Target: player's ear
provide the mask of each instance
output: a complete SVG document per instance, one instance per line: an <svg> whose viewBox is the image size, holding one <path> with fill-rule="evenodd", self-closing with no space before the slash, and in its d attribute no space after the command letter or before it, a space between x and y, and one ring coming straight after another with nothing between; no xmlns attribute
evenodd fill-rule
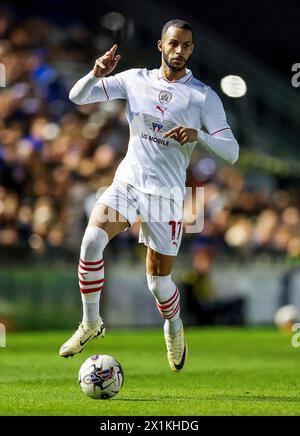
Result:
<svg viewBox="0 0 300 436"><path fill-rule="evenodd" d="M160 52L162 52L162 42L160 39L157 43L157 47Z"/></svg>

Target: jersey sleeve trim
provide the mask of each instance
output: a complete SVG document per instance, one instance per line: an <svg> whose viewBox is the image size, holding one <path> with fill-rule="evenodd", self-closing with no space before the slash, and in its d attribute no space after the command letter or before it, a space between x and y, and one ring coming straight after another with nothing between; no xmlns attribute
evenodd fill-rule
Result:
<svg viewBox="0 0 300 436"><path fill-rule="evenodd" d="M211 134L211 136L212 136L223 131L227 130L231 130L231 128L227 127L229 128L224 128L217 131Z"/></svg>

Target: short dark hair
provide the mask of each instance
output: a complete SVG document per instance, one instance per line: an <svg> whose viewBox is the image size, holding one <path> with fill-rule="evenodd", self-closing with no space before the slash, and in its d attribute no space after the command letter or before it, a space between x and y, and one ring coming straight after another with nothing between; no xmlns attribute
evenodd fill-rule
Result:
<svg viewBox="0 0 300 436"><path fill-rule="evenodd" d="M185 21L180 19L174 19L169 21L163 26L162 30L162 34L161 37L163 38L164 35L168 30L171 26L178 28L181 28L186 30L190 30L192 34L192 38L194 38L194 35L193 30L191 25Z"/></svg>

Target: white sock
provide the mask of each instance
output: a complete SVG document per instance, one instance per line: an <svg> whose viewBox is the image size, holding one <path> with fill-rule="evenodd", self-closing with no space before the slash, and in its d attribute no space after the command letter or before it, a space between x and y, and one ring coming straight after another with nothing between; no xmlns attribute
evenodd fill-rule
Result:
<svg viewBox="0 0 300 436"><path fill-rule="evenodd" d="M103 251L109 241L107 233L101 228L94 226L87 226L81 245L80 258L78 269L78 276L83 308L83 317L82 321L86 326L90 326L94 324L99 320L100 302L100 297L102 289L104 285L104 268Z"/></svg>
<svg viewBox="0 0 300 436"><path fill-rule="evenodd" d="M83 317L82 322L88 327L93 325L99 320L100 304L100 300L101 292L99 291L100 292L95 292L92 294L81 294L83 310Z"/></svg>
<svg viewBox="0 0 300 436"><path fill-rule="evenodd" d="M182 325L182 321L180 317L176 318L178 319L172 320L166 320L164 325L164 329L165 333L170 335L174 335L181 329Z"/></svg>
<svg viewBox="0 0 300 436"><path fill-rule="evenodd" d="M172 335L176 334L182 326L182 322L180 318L180 294L179 290L172 280L171 275L165 276L152 276L147 274L147 278L148 286L151 292L154 296L156 300L156 304L159 311L161 315L165 320L164 329L165 332Z"/></svg>

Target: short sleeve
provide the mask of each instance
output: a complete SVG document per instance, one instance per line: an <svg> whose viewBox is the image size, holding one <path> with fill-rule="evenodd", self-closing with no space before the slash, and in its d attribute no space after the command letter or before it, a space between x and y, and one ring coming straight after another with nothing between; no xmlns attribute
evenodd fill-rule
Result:
<svg viewBox="0 0 300 436"><path fill-rule="evenodd" d="M127 97L126 82L126 72L122 72L117 74L113 76L103 77L105 78L100 79L99 84L100 85L102 86L104 91L107 98L107 100L120 99L126 99Z"/></svg>
<svg viewBox="0 0 300 436"><path fill-rule="evenodd" d="M202 120L203 124L211 136L221 131L230 130L230 126L228 125L226 116L223 105L219 97L216 92L209 88L206 98L203 105Z"/></svg>

